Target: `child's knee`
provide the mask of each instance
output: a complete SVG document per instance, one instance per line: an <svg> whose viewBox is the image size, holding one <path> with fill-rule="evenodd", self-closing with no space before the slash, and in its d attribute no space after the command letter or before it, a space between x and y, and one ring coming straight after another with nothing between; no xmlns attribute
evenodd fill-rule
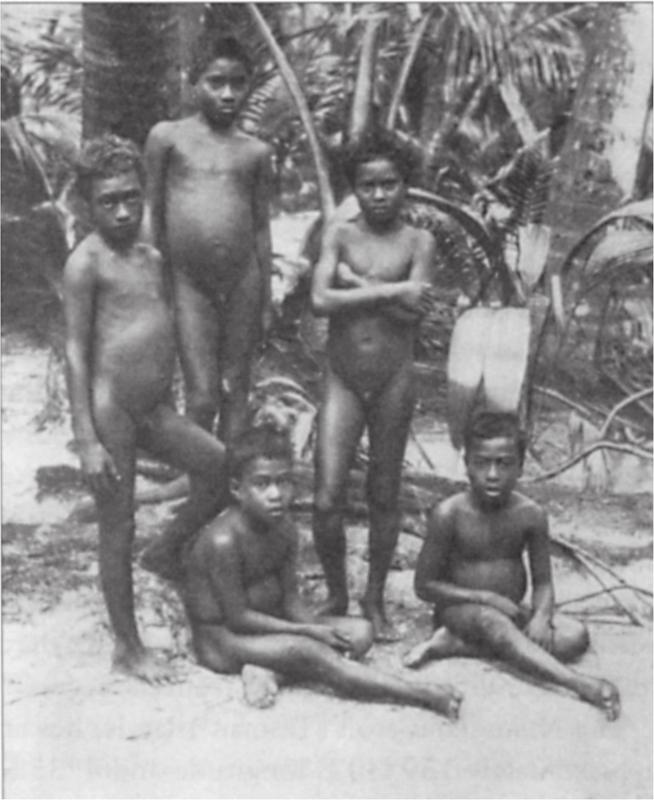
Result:
<svg viewBox="0 0 654 800"><path fill-rule="evenodd" d="M215 415L218 405L218 393L213 391L207 386L198 386L187 389L186 404L187 412L193 419L203 419Z"/></svg>
<svg viewBox="0 0 654 800"><path fill-rule="evenodd" d="M371 508L380 513L390 514L397 513L399 484L397 480L384 476L369 475L367 480L366 489L367 499Z"/></svg>
<svg viewBox="0 0 654 800"><path fill-rule="evenodd" d="M343 509L343 501L342 492L333 487L328 486L324 487L320 487L316 490L314 498L314 510L319 514L329 514L341 512Z"/></svg>
<svg viewBox="0 0 654 800"><path fill-rule="evenodd" d="M350 624L348 633L352 646L352 655L357 659L362 658L368 651L371 647L374 641L374 634L372 624L366 619L354 618L356 619L349 620Z"/></svg>
<svg viewBox="0 0 654 800"><path fill-rule="evenodd" d="M559 661L566 662L575 661L588 650L590 643L590 636L587 626L581 621L565 616L557 615L554 620L555 627L554 646L554 654Z"/></svg>

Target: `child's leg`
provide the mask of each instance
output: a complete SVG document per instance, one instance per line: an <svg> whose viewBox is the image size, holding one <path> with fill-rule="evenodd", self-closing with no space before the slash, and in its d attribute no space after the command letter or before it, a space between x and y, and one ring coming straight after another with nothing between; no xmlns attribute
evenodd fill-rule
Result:
<svg viewBox="0 0 654 800"><path fill-rule="evenodd" d="M330 625L349 640L352 644L351 657L356 659L360 659L368 652L372 645L374 640L372 625L367 619L359 617L333 616L322 616L321 621Z"/></svg>
<svg viewBox="0 0 654 800"><path fill-rule="evenodd" d="M156 661L152 653L145 649L139 636L135 620L132 569L132 550L134 535L135 428L130 417L118 407L95 407L94 419L98 435L113 459L120 477L110 492L95 493L99 522L99 560L101 584L105 602L116 641L113 662L114 668L152 683L158 683L171 679L172 671Z"/></svg>
<svg viewBox="0 0 654 800"><path fill-rule="evenodd" d="M415 390L412 366L407 364L389 383L368 414L368 431L370 443L370 461L368 474L367 491L370 519L369 571L367 588L362 603L363 612L372 622L376 639L395 639L395 635L385 616L383 598L385 583L399 535L399 512L398 503L403 459L415 401Z"/></svg>
<svg viewBox="0 0 654 800"><path fill-rule="evenodd" d="M323 400L318 416L315 458L315 490L313 524L313 534L316 550L324 571L329 595L327 603L322 611L326 614L343 615L347 612L348 596L345 559L346 547L343 519L343 504L347 478L364 425L364 414L362 406L358 398L331 369L327 368L325 378Z"/></svg>
<svg viewBox="0 0 654 800"><path fill-rule="evenodd" d="M235 672L247 664L253 664L296 680L313 681L326 685L346 695L366 700L391 702L429 708L453 719L457 719L462 696L452 686L408 683L398 677L378 672L363 664L345 658L324 644L304 636L288 635L251 636L235 634L220 626L201 626L196 635L196 647L201 665L224 672L225 655Z"/></svg>
<svg viewBox="0 0 654 800"><path fill-rule="evenodd" d="M601 708L610 721L618 718L620 710L618 690L608 681L587 676L572 670L560 662L552 655L533 642L517 628L510 619L495 609L480 604L460 604L446 609L442 615L444 624L456 635L468 643L481 647L490 654L533 676L570 689L583 699Z"/></svg>
<svg viewBox="0 0 654 800"><path fill-rule="evenodd" d="M222 379L220 385L220 411L218 435L221 440L228 444L246 430L248 419L248 397L250 385L252 362L261 334L262 296L260 271L257 264L253 263L248 266L239 282L230 293L225 303L225 322L223 330L222 361Z"/></svg>
<svg viewBox="0 0 654 800"><path fill-rule="evenodd" d="M181 577L181 547L187 539L226 506L228 499L228 486L225 447L209 433L188 419L177 414L169 406L159 405L151 415L146 424L139 429L139 443L155 456L189 473L190 491L188 499L181 506L158 540L146 550L141 559L141 566L166 578L175 580Z"/></svg>
<svg viewBox="0 0 654 800"><path fill-rule="evenodd" d="M590 644L590 639L588 629L584 623L564 614L555 614L553 620L554 632L552 654L560 661L564 663L575 661L586 652Z"/></svg>
<svg viewBox="0 0 654 800"><path fill-rule="evenodd" d="M477 647L467 644L442 625L437 628L429 638L413 647L402 659L404 666L415 670L429 661L451 657L479 657L483 655Z"/></svg>
<svg viewBox="0 0 654 800"><path fill-rule="evenodd" d="M174 286L177 344L180 361L184 378L186 395L186 413L193 421L206 430L211 432L219 402L219 312L209 295L202 292L192 280L181 270L174 270Z"/></svg>

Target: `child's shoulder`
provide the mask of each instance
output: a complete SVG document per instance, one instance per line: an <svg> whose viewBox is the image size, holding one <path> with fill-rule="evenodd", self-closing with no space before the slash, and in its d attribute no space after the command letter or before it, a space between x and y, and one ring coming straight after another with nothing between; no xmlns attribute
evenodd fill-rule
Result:
<svg viewBox="0 0 654 800"><path fill-rule="evenodd" d="M101 237L94 230L79 242L68 256L65 266L65 273L69 275L77 275L89 273L94 270L99 260L107 249Z"/></svg>
<svg viewBox="0 0 654 800"><path fill-rule="evenodd" d="M269 158L273 152L273 148L269 144L255 136L243 131L239 129L233 135L253 157L258 159Z"/></svg>
<svg viewBox="0 0 654 800"><path fill-rule="evenodd" d="M464 490L448 497L433 506L431 513L432 517L444 520L452 520L459 511L467 510L470 506L470 501L468 492Z"/></svg>
<svg viewBox="0 0 654 800"><path fill-rule="evenodd" d="M513 491L511 495L511 509L517 513L523 513L528 516L530 520L537 521L545 521L547 518L547 514L544 508L541 504L529 497L517 491Z"/></svg>

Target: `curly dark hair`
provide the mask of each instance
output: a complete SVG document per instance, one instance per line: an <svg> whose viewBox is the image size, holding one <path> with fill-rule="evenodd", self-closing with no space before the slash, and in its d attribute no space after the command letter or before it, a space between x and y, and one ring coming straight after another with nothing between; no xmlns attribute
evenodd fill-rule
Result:
<svg viewBox="0 0 654 800"><path fill-rule="evenodd" d="M527 443L527 435L521 426L518 418L515 414L495 412L482 412L475 415L467 426L464 432L464 452L467 457L475 441L486 440L502 437L512 439L515 443L520 463L524 461Z"/></svg>
<svg viewBox="0 0 654 800"><path fill-rule="evenodd" d="M132 171L136 172L142 185L144 181L144 170L139 149L132 141L113 134L106 134L85 142L75 164L76 178L75 187L80 196L86 200L90 200L93 179L114 177Z"/></svg>
<svg viewBox="0 0 654 800"><path fill-rule="evenodd" d="M287 433L270 424L264 424L249 429L239 436L229 450L229 476L240 480L249 465L258 458L275 459L286 461L292 464L294 460L293 448Z"/></svg>
<svg viewBox="0 0 654 800"><path fill-rule="evenodd" d="M360 165L377 159L384 159L390 161L396 168L405 182L408 182L414 172L418 169L419 165L415 154L407 145L396 137L392 131L381 128L375 128L367 133L360 139L353 143L348 144L342 149L343 169L345 176L352 187L355 183L357 170Z"/></svg>
<svg viewBox="0 0 654 800"><path fill-rule="evenodd" d="M220 58L233 60L241 63L250 76L253 72L253 66L252 61L245 47L233 36L217 36L209 37L205 36L201 37L193 54L191 66L189 70L189 80L192 85L196 84L202 74L213 61Z"/></svg>

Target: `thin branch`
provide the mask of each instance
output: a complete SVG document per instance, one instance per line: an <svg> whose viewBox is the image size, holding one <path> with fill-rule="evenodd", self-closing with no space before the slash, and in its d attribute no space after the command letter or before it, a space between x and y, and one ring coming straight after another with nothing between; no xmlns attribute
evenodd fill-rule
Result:
<svg viewBox="0 0 654 800"><path fill-rule="evenodd" d="M651 460L654 458L652 453L642 448L631 445L603 440L595 442L562 465L543 474L537 476L525 482L528 483L538 483L554 477L566 471L594 452L599 449L607 449L630 454Z"/></svg>
<svg viewBox="0 0 654 800"><path fill-rule="evenodd" d="M632 403L640 400L653 392L653 387L649 387L632 394L618 403L610 412L605 421L599 434L600 439L605 437L612 422L619 411Z"/></svg>
<svg viewBox="0 0 654 800"><path fill-rule="evenodd" d="M628 586L627 582L602 560L577 545L551 534L550 540L561 548L584 566L589 573L602 587L606 591L611 592L615 604L622 609L635 624L642 627L644 624L640 616L624 605L621 599L612 593L612 587L608 587L606 583L596 570L595 566L601 568L617 581L621 585Z"/></svg>
<svg viewBox="0 0 654 800"><path fill-rule="evenodd" d="M629 590L652 597L652 592L646 589L630 584L626 584L624 585L616 586L588 593L556 603L557 608L597 597L605 594L623 590Z"/></svg>

